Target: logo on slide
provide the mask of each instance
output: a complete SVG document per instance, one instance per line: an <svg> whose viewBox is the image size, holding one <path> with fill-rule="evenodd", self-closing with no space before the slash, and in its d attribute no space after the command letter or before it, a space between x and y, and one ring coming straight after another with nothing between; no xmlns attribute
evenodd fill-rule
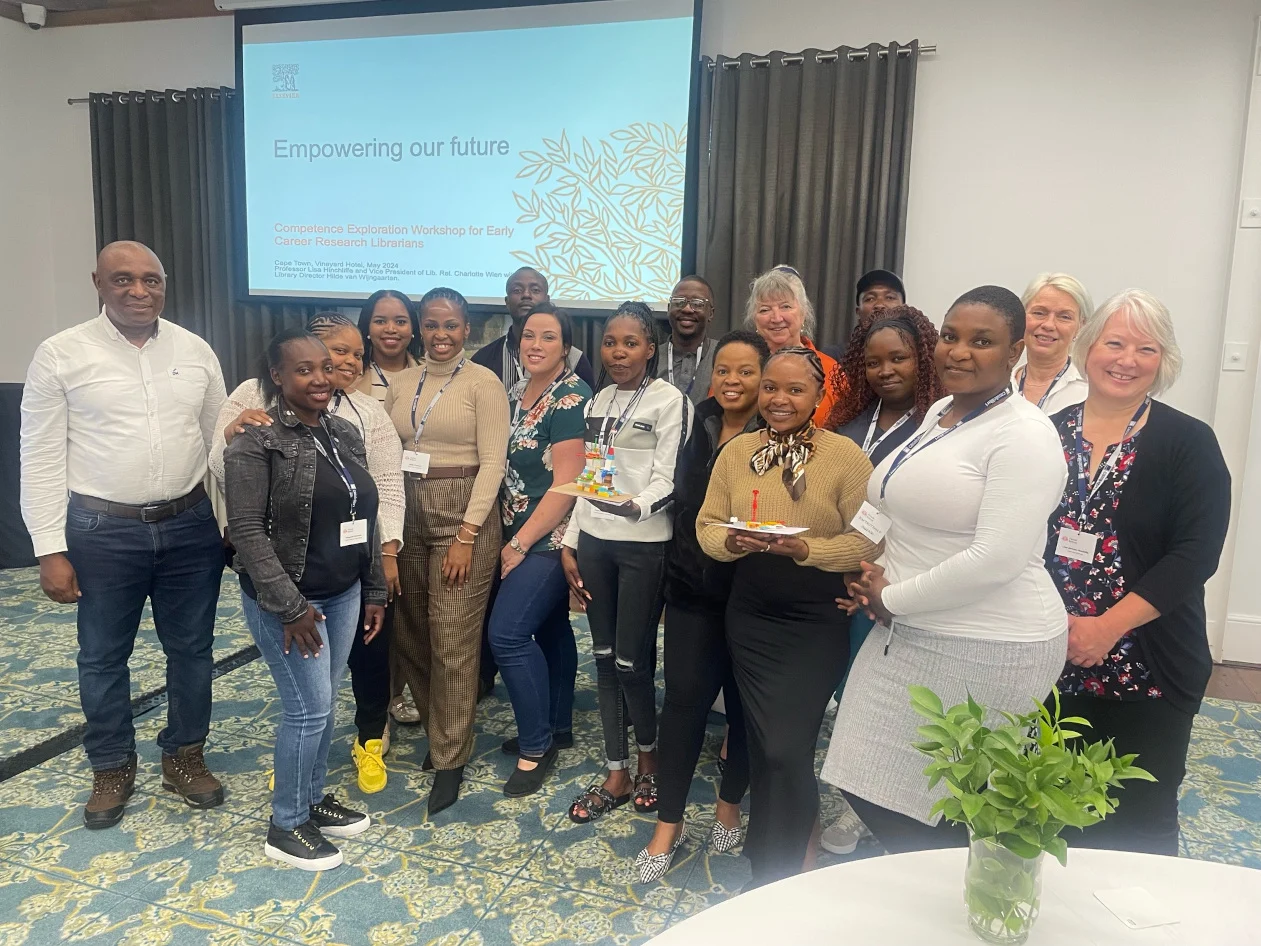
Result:
<svg viewBox="0 0 1261 946"><path fill-rule="evenodd" d="M284 64L273 64L272 70L273 78L273 98L298 98L297 76L299 71L299 63L286 63Z"/></svg>

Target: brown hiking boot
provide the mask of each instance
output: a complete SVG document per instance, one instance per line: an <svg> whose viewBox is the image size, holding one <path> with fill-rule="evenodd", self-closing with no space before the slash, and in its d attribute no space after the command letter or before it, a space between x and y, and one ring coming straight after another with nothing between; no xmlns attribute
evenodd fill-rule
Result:
<svg viewBox="0 0 1261 946"><path fill-rule="evenodd" d="M175 756L162 753L162 784L165 789L180 794L189 806L199 809L213 808L223 803L224 797L222 785L207 768L204 761L202 743L181 748Z"/></svg>
<svg viewBox="0 0 1261 946"><path fill-rule="evenodd" d="M119 823L123 817L126 801L133 794L136 770L136 756L133 752L125 765L111 769L95 771L92 792L84 811L84 824L89 829L102 829L111 827Z"/></svg>

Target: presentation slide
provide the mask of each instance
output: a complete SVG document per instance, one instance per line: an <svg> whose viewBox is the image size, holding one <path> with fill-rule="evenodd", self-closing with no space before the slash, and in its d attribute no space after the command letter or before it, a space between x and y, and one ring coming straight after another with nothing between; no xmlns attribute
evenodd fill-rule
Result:
<svg viewBox="0 0 1261 946"><path fill-rule="evenodd" d="M662 304L679 276L693 29L692 0L613 0L602 2L452 13L430 13L242 26L242 57L248 286L251 296L356 299L390 287L416 297L438 284L457 288L473 302L502 303L507 275L525 265L547 275L552 297L569 304L599 306L632 298Z"/></svg>

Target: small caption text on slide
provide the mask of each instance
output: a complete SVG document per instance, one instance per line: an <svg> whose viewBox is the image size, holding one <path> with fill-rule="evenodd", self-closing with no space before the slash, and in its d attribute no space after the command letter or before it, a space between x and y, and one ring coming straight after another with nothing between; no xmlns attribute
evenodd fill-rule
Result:
<svg viewBox="0 0 1261 946"><path fill-rule="evenodd" d="M273 158L280 160L295 160L311 162L341 159L382 159L400 163L405 157L418 158L461 158L500 157L510 155L510 144L507 140L452 136L449 140L433 140L405 142L374 139L355 141L317 141L301 142L284 139L273 139Z"/></svg>
<svg viewBox="0 0 1261 946"><path fill-rule="evenodd" d="M332 282L361 282L369 280L379 283L399 282L414 277L506 278L509 273L489 270L435 269L411 268L394 263L362 261L276 260L273 267L273 274L277 279L307 282L318 278Z"/></svg>
<svg viewBox="0 0 1261 946"><path fill-rule="evenodd" d="M516 227L493 225L439 225L421 224L399 225L345 224L295 224L276 222L273 227L274 232L273 243L280 246L353 247L368 247L402 249L424 249L425 241L419 237L438 236L461 238L468 236L512 238Z"/></svg>

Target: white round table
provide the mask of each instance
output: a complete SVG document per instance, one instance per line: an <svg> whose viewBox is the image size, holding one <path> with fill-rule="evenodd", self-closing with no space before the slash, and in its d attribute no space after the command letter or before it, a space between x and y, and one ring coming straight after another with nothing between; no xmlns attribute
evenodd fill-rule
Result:
<svg viewBox="0 0 1261 946"><path fill-rule="evenodd" d="M881 946L976 946L981 942L968 927L963 891L966 848L863 859L813 871L753 891L710 908L682 922L650 941L650 946L861 946L872 943ZM1041 911L1027 946L1086 946L1090 944L1184 944L1188 946L1248 946L1261 943L1261 871L1191 859L1072 848L1066 869L1048 855L1044 860ZM1138 886L1147 890L1178 917L1179 924L1131 931L1093 896L1095 891Z"/></svg>

